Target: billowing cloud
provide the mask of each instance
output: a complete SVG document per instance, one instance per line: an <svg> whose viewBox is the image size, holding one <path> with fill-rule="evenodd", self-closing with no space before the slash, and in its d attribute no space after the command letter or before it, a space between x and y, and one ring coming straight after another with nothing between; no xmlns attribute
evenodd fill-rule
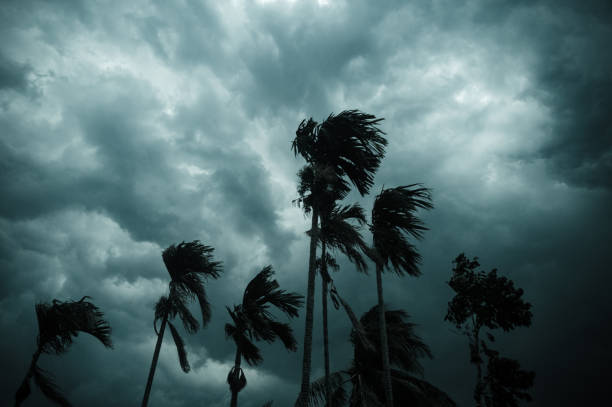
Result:
<svg viewBox="0 0 612 407"><path fill-rule="evenodd" d="M470 405L473 369L469 364L467 342L442 321L452 293L446 285L454 256L463 251L514 279L534 306L534 326L499 338L505 352L536 372L535 405L596 404L604 399L604 388L597 385L611 361L608 287L612 152L609 115L612 105L611 7L607 1L497 1L387 2L383 5L365 1L141 2L6 1L0 7L0 271L0 325L7 334L0 339L4 364L0 404L8 404L28 365L36 340L35 302L91 296L113 326L114 350L107 350L90 337L80 336L68 355L40 358L75 405L132 405L141 399L154 347L153 305L167 290L168 276L159 255L169 244L198 239L215 248L215 257L225 265L223 278L206 283L214 315L209 325L196 335L185 335L192 371L186 375L180 370L171 339L166 337L153 387L152 405L227 405L230 395L224 380L234 360L234 345L224 337L225 306L237 303L248 280L265 265L272 264L283 289L305 293L308 219L290 202L296 197L295 174L304 163L289 150L295 130L302 118L325 119L330 113L355 108L386 118L382 125L390 143L373 190L421 181L433 190L435 210L422 214L430 230L418 246L424 260L420 279L385 276L385 296L389 306L408 310L436 358L426 363L425 378L445 390L461 405ZM278 344L263 345L264 364L246 370L249 385L241 394L240 405L259 406L272 398L279 407L293 403L300 379L301 351L289 353ZM334 275L336 286L359 314L377 302L373 275L360 275L339 255L341 271ZM347 367L353 354L347 341L351 325L341 311L331 310L332 370ZM316 314L312 377L323 374L320 318ZM374 197L349 196L369 211ZM304 326L302 317L292 324L300 344ZM30 403L46 403L36 391Z"/></svg>

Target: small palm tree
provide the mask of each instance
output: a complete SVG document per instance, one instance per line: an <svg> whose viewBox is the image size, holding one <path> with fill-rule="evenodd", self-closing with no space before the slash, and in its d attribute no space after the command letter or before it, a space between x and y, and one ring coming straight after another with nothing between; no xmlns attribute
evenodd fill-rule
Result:
<svg viewBox="0 0 612 407"><path fill-rule="evenodd" d="M421 378L424 369L418 360L424 357L432 357L430 349L415 333L415 325L409 321L409 315L401 310L386 310L385 315L387 322L389 355L394 367L392 371L393 390L398 395L395 407L411 404L426 407L451 407L456 405L445 393ZM360 322L368 342L364 343L361 335L355 330L351 331L350 341L354 349L353 361L348 369L336 372L331 375L334 405L356 407L382 406L385 399L385 392L382 376L381 345L379 331L379 309L376 305L361 317ZM309 401L311 407L325 405L325 390L322 378L313 383ZM350 396L347 391L346 386L351 386Z"/></svg>
<svg viewBox="0 0 612 407"><path fill-rule="evenodd" d="M233 310L227 307L228 312L233 320L233 324L226 324L225 328L226 336L233 339L237 347L234 365L227 376L227 381L232 395L231 402L231 407L236 407L238 394L247 384L246 378L241 367L241 361L243 357L249 365L253 366L257 365L263 361L259 348L252 342L262 340L270 343L277 339L281 340L286 348L294 352L298 347L289 324L278 322L268 310L271 305L293 318L298 316L298 308L303 304L303 296L293 293L288 293L280 289L277 281L270 278L275 274L271 266L266 266L250 281L245 290L242 303L234 306Z"/></svg>
<svg viewBox="0 0 612 407"><path fill-rule="evenodd" d="M157 334L157 341L142 403L143 407L147 406L165 329L168 323L178 351L180 366L187 373L190 369L183 341L176 329L169 319L179 316L187 332L194 333L199 329L199 323L186 306L186 302L191 299L197 299L199 304L202 316L202 327L210 321L211 312L204 285L204 278L218 278L222 270L220 262L213 261L213 248L202 244L198 240L188 243L182 242L177 245L172 245L162 252L162 256L164 263L171 278L169 285L169 297L162 296L156 305L155 310L154 328ZM156 323L161 320L159 332Z"/></svg>
<svg viewBox="0 0 612 407"><path fill-rule="evenodd" d="M41 353L61 355L66 352L79 332L84 332L96 337L106 348L113 348L110 336L111 329L102 312L93 304L85 299L90 298L86 296L78 301L70 301L62 302L54 299L51 304L45 303L39 303L35 306L39 330L37 341L37 347L26 375L15 396L15 406L19 406L31 393L29 382L32 377L44 395L52 401L63 406L71 405L53 381L52 375L38 367L37 363Z"/></svg>
<svg viewBox="0 0 612 407"><path fill-rule="evenodd" d="M383 373L387 407L393 407L393 400L388 348L386 337L387 333L384 311L384 302L382 284L382 272L386 269L394 271L401 276L406 273L413 276L417 276L421 273L418 268L421 258L416 249L407 239L406 234L418 239L422 239L422 233L427 229L423 223L414 213L419 209L432 209L430 191L419 184L413 184L389 189L383 189L375 200L372 212L372 223L369 228L373 236L373 246L369 253L376 266L378 302Z"/></svg>
<svg viewBox="0 0 612 407"><path fill-rule="evenodd" d="M330 202L322 197L323 192L330 189L342 190L345 195L350 190L349 182L354 185L362 196L368 192L373 183L373 177L384 155L387 141L382 135L384 134L377 126L383 119L354 110L348 110L336 115L331 114L325 121L319 124L311 119L301 121L292 144L292 149L296 155L300 154L308 164L306 168L311 179L310 189L299 190L304 185L299 185L298 192L309 191L312 198L310 208L312 212L306 304L306 311L301 389L295 406L301 406L306 404L309 391L311 362L314 299L318 221L320 210L319 203L324 202L327 206Z"/></svg>

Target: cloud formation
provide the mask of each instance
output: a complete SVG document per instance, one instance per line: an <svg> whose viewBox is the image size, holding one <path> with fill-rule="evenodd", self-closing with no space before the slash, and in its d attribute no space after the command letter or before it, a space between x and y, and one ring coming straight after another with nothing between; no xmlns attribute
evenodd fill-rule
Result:
<svg viewBox="0 0 612 407"><path fill-rule="evenodd" d="M226 405L230 395L224 380L233 360L233 344L224 338L225 306L238 302L247 281L264 265L273 264L282 288L305 293L308 219L290 201L296 197L295 174L303 164L288 148L301 119L323 120L329 113L354 108L383 117L390 147L372 190L420 181L433 189L435 211L422 215L431 229L419 247L424 259L421 279L385 277L388 305L409 311L436 358L426 363L425 378L449 393L460 405L471 405L472 367L468 364L466 339L453 334L443 320L452 293L446 285L454 256L463 251L514 279L534 305L534 326L500 340L508 354L536 372L535 405L597 404L605 395L600 380L612 359L608 324L612 311L607 299L612 175L612 137L608 115L612 109L611 9L608 1L545 1L387 2L383 5L365 1L141 2L6 1L0 7L0 252L0 326L9 334L0 339L5 366L0 383L1 404L9 403L34 350L36 333L35 302L92 296L111 322L115 349L110 352L83 335L67 355L41 358L75 405L131 405L141 399L154 345L153 304L167 289L168 277L159 254L169 244L197 239L216 248L215 257L224 262L224 277L207 285L214 314L210 325L195 336L185 336L193 371L186 376L179 368L171 341L166 338L152 392L154 405ZM278 406L291 405L298 391L301 353L289 354L278 345L263 347L264 365L246 371L249 384L241 394L241 405L259 406L272 397ZM335 275L336 285L360 314L376 302L373 276L359 275L340 257L341 272ZM332 369L345 367L352 356L347 341L351 325L342 313L331 311ZM313 377L322 375L320 322L315 320ZM349 196L369 211L374 197ZM302 318L293 324L298 339L304 330ZM31 403L46 403L37 393Z"/></svg>

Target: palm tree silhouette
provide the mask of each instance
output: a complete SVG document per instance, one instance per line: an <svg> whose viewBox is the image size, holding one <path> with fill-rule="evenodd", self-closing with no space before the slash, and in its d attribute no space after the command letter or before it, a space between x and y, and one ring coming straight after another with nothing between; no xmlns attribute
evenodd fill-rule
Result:
<svg viewBox="0 0 612 407"><path fill-rule="evenodd" d="M62 302L54 299L51 304L45 303L38 303L35 307L38 322L39 332L37 339L37 347L26 375L15 396L15 406L19 406L31 393L29 382L32 377L43 394L52 401L63 406L71 405L53 381L52 375L38 367L37 363L41 353L61 355L66 352L79 332L84 332L96 337L106 348L113 348L110 336L111 329L102 312L93 304L85 299L90 298L86 296L78 301L70 301Z"/></svg>
<svg viewBox="0 0 612 407"><path fill-rule="evenodd" d="M324 192L333 188L345 195L350 190L349 182L353 184L361 195L367 194L373 183L373 177L383 158L387 141L382 135L384 134L377 126L383 119L354 110L348 110L336 115L331 114L325 121L319 124L311 119L302 121L297 130L291 147L295 155L300 154L308 164L304 170L310 174L310 189L300 191L300 184L297 191L311 204L307 207L312 210L309 256L308 279L306 302L306 310L301 389L295 406L301 406L306 404L309 391L311 364L313 318L316 265L316 252L320 204L329 205L329 201L324 199Z"/></svg>
<svg viewBox="0 0 612 407"><path fill-rule="evenodd" d="M415 333L415 325L409 321L409 315L401 310L385 310L385 317L387 321L389 355L394 368L391 372L394 393L398 395L395 406L413 405L425 407L434 406L447 407L456 405L444 392L422 379L423 369L418 359L425 357L432 357L430 349ZM348 369L336 372L331 375L334 405L355 407L382 406L385 399L384 380L382 376L381 345L379 331L379 321L380 314L378 306L374 306L359 320L369 342L364 344L359 334L353 329L349 338L354 350L353 361ZM323 378L313 382L309 400L309 406L325 405L325 391ZM350 396L346 390L347 385L351 387Z"/></svg>
<svg viewBox="0 0 612 407"><path fill-rule="evenodd" d="M277 280L270 280L274 273L272 266L266 266L249 282L244 292L242 303L234 306L233 310L226 306L234 324L226 324L225 328L226 336L233 339L237 347L234 365L227 376L227 382L232 394L230 407L236 407L238 394L248 384L241 366L242 357L251 366L257 365L263 361L259 348L252 342L262 340L270 343L277 339L281 340L286 348L292 351L297 350L297 344L289 324L278 322L269 311L269 306L274 306L292 318L298 316L298 308L303 304L303 296L295 293L288 293L280 289Z"/></svg>
<svg viewBox="0 0 612 407"><path fill-rule="evenodd" d="M358 271L367 272L367 266L361 253L367 248L358 229L367 222L363 209L357 204L342 206L335 206L332 210L321 213L321 230L320 234L321 246L321 258L318 263L322 279L322 304L325 382L328 398L327 403L328 407L332 405L329 376L330 372L329 359L328 318L327 299L328 295L328 287L332 280L328 272L328 264L335 270L339 268L334 258L327 253L327 248L339 251L346 255L356 266ZM344 309L349 313L348 305L343 302ZM351 220L357 221L357 226L351 223Z"/></svg>
<svg viewBox="0 0 612 407"><path fill-rule="evenodd" d="M156 305L155 310L154 328L157 334L157 341L142 403L143 407L147 405L155 372L166 324L168 323L177 348L181 368L186 372L190 370L183 341L176 329L169 319L179 315L187 332L194 333L199 329L199 323L186 306L187 300L198 299L202 316L202 327L209 322L211 316L210 307L204 286L204 279L209 277L217 279L222 271L220 262L213 261L213 248L202 244L197 240L189 243L183 242L177 245L172 245L162 252L162 256L164 263L171 278L169 285L169 297L162 296ZM158 333L157 322L161 320L161 326Z"/></svg>
<svg viewBox="0 0 612 407"><path fill-rule="evenodd" d="M427 209L433 208L431 201L430 191L419 184L412 184L383 190L376 198L373 206L370 230L373 236L373 246L369 253L376 266L377 287L380 330L380 336L386 407L393 407L393 399L386 326L382 282L382 273L385 268L393 271L401 276L405 273L417 277L420 273L418 268L421 258L416 249L406 238L406 233L417 239L421 239L423 231L427 230L422 221L416 217L415 212L418 208Z"/></svg>

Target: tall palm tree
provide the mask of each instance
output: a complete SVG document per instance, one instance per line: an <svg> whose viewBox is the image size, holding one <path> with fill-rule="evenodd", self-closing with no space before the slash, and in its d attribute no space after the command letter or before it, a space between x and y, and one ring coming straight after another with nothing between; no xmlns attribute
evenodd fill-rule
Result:
<svg viewBox="0 0 612 407"><path fill-rule="evenodd" d="M380 336L385 393L386 407L393 407L393 399L386 326L382 282L382 272L386 269L393 271L401 276L406 273L413 276L417 276L421 273L418 268L421 258L416 249L408 240L406 235L410 235L417 239L421 239L423 231L427 230L424 224L414 213L420 208L427 209L433 208L431 201L430 191L419 184L412 184L383 190L376 198L373 206L370 230L373 236L373 246L370 252L370 256L376 265L377 288L380 330Z"/></svg>
<svg viewBox="0 0 612 407"><path fill-rule="evenodd" d="M71 405L53 381L52 375L37 366L37 362L42 353L59 355L66 352L79 332L84 332L96 337L106 348L113 348L110 336L111 329L102 312L92 303L85 300L90 297L85 296L80 301L70 301L62 302L54 299L51 304L45 303L38 303L35 307L39 330L36 350L33 355L31 363L27 373L15 396L15 406L19 406L31 393L29 382L32 377L44 395L52 401L63 406Z"/></svg>
<svg viewBox="0 0 612 407"><path fill-rule="evenodd" d="M198 300L202 316L202 327L209 322L211 316L210 307L204 286L204 279L209 277L217 279L222 271L221 263L213 260L213 248L202 244L197 240L188 243L182 242L177 245L172 245L163 251L162 257L167 270L171 278L169 285L169 297L162 296L156 305L155 310L154 328L157 334L157 341L142 403L143 407L147 406L161 346L166 325L168 323L178 351L181 368L186 372L190 370L183 341L175 327L169 320L178 315L181 319L186 330L190 333L196 332L199 328L199 323L186 306L187 301L193 299ZM161 320L159 332L157 330L157 323Z"/></svg>
<svg viewBox="0 0 612 407"><path fill-rule="evenodd" d="M278 322L269 311L269 307L273 306L292 318L298 316L298 308L303 304L303 296L295 293L288 293L280 289L277 281L270 278L275 274L271 266L266 266L250 281L245 290L242 303L234 306L233 310L227 307L228 312L233 320L233 324L226 324L225 328L226 336L233 339L237 347L234 365L227 376L227 381L232 395L230 407L236 407L238 394L248 384L241 366L242 357L251 366L257 365L263 361L260 351L253 341L263 340L270 343L277 339L281 340L286 348L292 351L297 350L297 344L289 324Z"/></svg>
<svg viewBox="0 0 612 407"><path fill-rule="evenodd" d="M415 332L415 325L411 323L408 314L401 310L385 310L385 317L387 321L389 351L390 359L394 366L392 377L394 392L399 395L394 405L398 407L410 404L422 407L450 407L456 405L444 392L422 379L423 369L419 359L432 356L429 348ZM353 361L348 369L331 374L333 391L334 405L339 407L348 405L352 407L382 406L385 394L382 376L381 345L379 331L379 320L380 314L378 306L374 306L361 317L360 321L368 341L366 345L355 330L351 331L350 341L354 349ZM309 406L313 407L325 404L323 380L319 379L313 383L310 395ZM351 390L349 395L346 388L350 386Z"/></svg>
<svg viewBox="0 0 612 407"><path fill-rule="evenodd" d="M318 228L318 219L320 211L319 203L329 204L329 200L323 199L324 192L330 189L342 190L345 195L350 190L349 182L353 184L361 195L367 194L373 183L373 177L384 155L387 141L382 135L384 134L377 126L383 119L354 110L348 110L336 115L331 114L325 121L320 124L311 119L302 121L297 130L291 147L295 155L300 154L308 164L306 168L310 175L311 182L310 189L300 191L301 184L297 190L306 199L311 198L312 217L311 221L306 311L301 389L295 406L302 406L306 404L309 391L311 364L313 318L316 265L316 252ZM303 195L307 191L311 197Z"/></svg>
<svg viewBox="0 0 612 407"><path fill-rule="evenodd" d="M328 407L332 405L329 375L330 374L329 357L328 322L327 299L328 295L328 286L332 280L328 272L328 263L336 269L338 268L334 258L327 253L327 249L340 251L348 257L356 266L358 271L367 272L367 266L361 253L367 248L359 231L360 227L366 223L366 218L363 209L357 204L342 206L336 206L330 211L321 212L321 227L320 238L322 249L319 269L322 277L322 305L323 329L325 379L328 401ZM358 221L356 226L349 221Z"/></svg>

